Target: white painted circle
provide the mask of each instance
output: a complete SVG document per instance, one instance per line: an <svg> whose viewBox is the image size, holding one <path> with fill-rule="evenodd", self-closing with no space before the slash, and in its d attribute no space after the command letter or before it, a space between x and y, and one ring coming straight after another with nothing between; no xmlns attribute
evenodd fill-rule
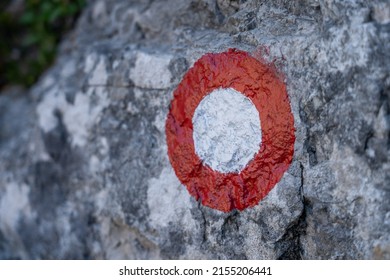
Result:
<svg viewBox="0 0 390 280"><path fill-rule="evenodd" d="M220 88L213 91L203 98L196 109L192 118L193 128L193 135L195 151L202 161L213 169L223 173L239 173L255 155L259 151L261 143L261 127L259 113L255 106L250 99L234 89L230 88Z"/></svg>

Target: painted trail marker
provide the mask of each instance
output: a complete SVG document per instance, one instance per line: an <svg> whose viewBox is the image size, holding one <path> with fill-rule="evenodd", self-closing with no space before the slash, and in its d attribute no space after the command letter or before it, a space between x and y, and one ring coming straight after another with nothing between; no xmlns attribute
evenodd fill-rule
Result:
<svg viewBox="0 0 390 280"><path fill-rule="evenodd" d="M174 93L166 123L166 133L169 159L179 180L186 186L190 194L206 206L226 212L236 209L240 210L257 205L280 180L292 161L295 138L294 122L285 85L271 66L262 63L245 52L230 48L227 52L203 55L186 74Z"/></svg>

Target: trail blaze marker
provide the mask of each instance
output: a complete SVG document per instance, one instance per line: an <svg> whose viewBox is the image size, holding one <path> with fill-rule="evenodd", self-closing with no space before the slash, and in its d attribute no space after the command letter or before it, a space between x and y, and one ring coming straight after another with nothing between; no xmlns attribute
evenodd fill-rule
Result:
<svg viewBox="0 0 390 280"><path fill-rule="evenodd" d="M280 180L292 161L295 138L294 122L285 85L271 66L262 63L243 51L231 49L226 52L202 56L186 74L174 93L166 123L166 133L169 159L179 180L186 186L190 194L206 206L226 212L236 209L240 210L257 205ZM229 115L226 106L218 106L218 99L222 104L241 105L243 109ZM213 118L199 117L206 114L209 109L217 123L210 124ZM229 131L229 125L238 120L242 122L242 126L235 125L236 129ZM223 121L224 115L231 120ZM220 138L218 134L228 135ZM218 113L219 107L224 112ZM230 164L236 161L236 165ZM257 110L258 116L253 109Z"/></svg>

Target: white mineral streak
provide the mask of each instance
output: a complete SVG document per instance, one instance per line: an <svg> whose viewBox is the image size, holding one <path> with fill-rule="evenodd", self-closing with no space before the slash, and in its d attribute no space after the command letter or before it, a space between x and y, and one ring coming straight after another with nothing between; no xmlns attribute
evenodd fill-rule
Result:
<svg viewBox="0 0 390 280"><path fill-rule="evenodd" d="M89 85L98 86L102 86L107 84L108 77L105 60L103 59L105 58L101 57L100 58L91 75L89 79ZM90 67L89 65L86 65L86 69ZM87 63L89 62L87 57Z"/></svg>
<svg viewBox="0 0 390 280"><path fill-rule="evenodd" d="M171 168L164 168L159 178L153 178L149 180L149 186L147 194L148 198L147 202L150 210L150 222L153 227L166 227L170 224L181 224L182 228L190 230L195 226L194 221L191 215L190 208L187 206L191 203L190 198L185 187L178 180Z"/></svg>
<svg viewBox="0 0 390 280"><path fill-rule="evenodd" d="M239 92L231 88L220 88L213 91L202 100L196 109L193 118L193 136L196 152L203 162L215 170L224 173L235 172L239 172L243 169L259 150L261 143L261 129L259 113L251 100Z"/></svg>
<svg viewBox="0 0 390 280"><path fill-rule="evenodd" d="M152 89L163 89L171 87L171 73L168 68L171 60L171 56L167 55L151 55L140 51L137 55L135 64L134 68L130 69L130 78L134 83L138 87Z"/></svg>
<svg viewBox="0 0 390 280"><path fill-rule="evenodd" d="M54 113L57 109L62 115L63 121L72 139L72 145L82 147L86 144L90 129L98 120L98 118L104 108L108 106L109 102L106 89L98 87L96 88L90 87L86 93L79 92L76 94L74 104L69 104L65 99L64 95L59 88L55 87L48 91L41 102L37 107L38 118L41 129L46 133L55 128L58 124L58 120Z"/></svg>
<svg viewBox="0 0 390 280"><path fill-rule="evenodd" d="M5 185L5 191L0 198L0 228L6 228L12 230L16 230L17 224L19 221L20 216L31 217L31 211L29 201L29 192L30 190L28 186L24 184L17 184L12 182Z"/></svg>

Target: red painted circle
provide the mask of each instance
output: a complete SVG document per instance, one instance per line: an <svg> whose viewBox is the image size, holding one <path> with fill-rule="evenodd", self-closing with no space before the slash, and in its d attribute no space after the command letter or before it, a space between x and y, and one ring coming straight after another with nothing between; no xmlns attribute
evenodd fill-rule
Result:
<svg viewBox="0 0 390 280"><path fill-rule="evenodd" d="M179 180L186 186L190 194L206 206L226 212L236 209L240 210L257 205L269 192L281 178L291 163L294 150L295 135L294 122L285 85L271 66L262 63L243 51L231 49L226 52L215 54L204 54L186 74L174 93L166 123L166 133L169 159ZM204 164L196 153L194 148L192 118L199 103L206 95L219 88L233 88L251 99L259 113L260 117L262 133L262 140L258 152L254 157L240 173L221 173Z"/></svg>

